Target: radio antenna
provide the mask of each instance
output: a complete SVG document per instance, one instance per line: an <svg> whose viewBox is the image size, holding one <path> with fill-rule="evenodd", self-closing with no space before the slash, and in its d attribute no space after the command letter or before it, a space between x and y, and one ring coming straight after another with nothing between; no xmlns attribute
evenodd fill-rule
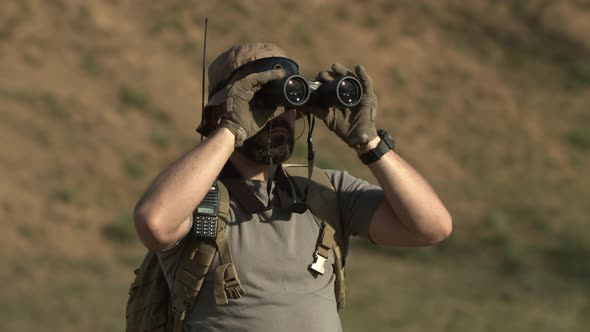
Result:
<svg viewBox="0 0 590 332"><path fill-rule="evenodd" d="M208 20L208 19L209 18L205 17L204 28L204 40L203 44L202 67L202 87L201 120L201 126L204 128L206 124L205 123L204 111L205 103L205 78L206 56L207 33ZM203 128L200 133L200 139L202 144L203 139Z"/></svg>

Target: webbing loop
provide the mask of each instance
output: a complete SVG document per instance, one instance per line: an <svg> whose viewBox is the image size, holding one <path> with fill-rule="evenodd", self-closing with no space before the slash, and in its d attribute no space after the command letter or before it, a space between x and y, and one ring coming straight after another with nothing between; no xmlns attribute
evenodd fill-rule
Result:
<svg viewBox="0 0 590 332"><path fill-rule="evenodd" d="M216 305L224 305L229 303L227 298L238 299L243 296L245 292L237 275L235 267L232 263L227 263L219 266L215 271L215 280L214 293Z"/></svg>
<svg viewBox="0 0 590 332"><path fill-rule="evenodd" d="M239 279L234 265L226 235L225 228L224 228L217 234L216 243L217 248L221 261L221 265L215 269L214 290L216 305L223 305L228 304L228 298L238 299L245 294L245 290L243 288Z"/></svg>

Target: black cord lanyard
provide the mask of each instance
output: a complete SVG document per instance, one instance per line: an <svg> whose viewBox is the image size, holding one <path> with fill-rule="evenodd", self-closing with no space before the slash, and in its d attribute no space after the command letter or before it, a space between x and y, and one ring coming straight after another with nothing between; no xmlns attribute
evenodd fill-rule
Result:
<svg viewBox="0 0 590 332"><path fill-rule="evenodd" d="M311 113L306 113L309 128L307 140L307 144L308 156L307 154L308 177L304 192L303 200L295 202L298 207L292 206L295 210L292 212L303 213L307 208L307 201L308 197L309 183L311 180L313 172L315 159L315 153L313 145L313 138L312 138L315 125L315 118ZM271 209L271 198L272 184L274 180L273 164L271 148L271 142L272 120L269 124L269 128L267 144L267 156L269 160L269 176L267 184L267 195L268 201L265 210ZM293 189L291 187L292 195L294 195Z"/></svg>

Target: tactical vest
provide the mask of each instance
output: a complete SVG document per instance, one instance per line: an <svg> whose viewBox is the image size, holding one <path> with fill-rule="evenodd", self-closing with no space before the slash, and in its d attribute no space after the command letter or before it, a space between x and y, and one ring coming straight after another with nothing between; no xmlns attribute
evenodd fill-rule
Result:
<svg viewBox="0 0 590 332"><path fill-rule="evenodd" d="M182 324L196 301L198 294L216 254L220 256L221 264L214 270L214 297L217 305L228 304L228 298L237 299L245 294L232 260L226 236L226 225L229 220L229 194L227 188L218 180L221 196L219 210L219 221L217 225L217 235L216 239L195 237L189 232L189 238L182 252L175 275L171 293L155 252L149 250L140 266L134 271L135 277L129 291L129 297L126 309L126 332L165 331L171 326L174 332L182 331ZM344 307L345 287L344 262L348 247L348 239L342 228L336 192L326 173L315 166L310 181L308 181L308 167L304 165L282 165L300 198L307 190L309 208L313 216L319 220L321 225L315 252L315 259L310 268L323 274L323 265L327 260L331 251L334 255L335 295L338 311Z"/></svg>

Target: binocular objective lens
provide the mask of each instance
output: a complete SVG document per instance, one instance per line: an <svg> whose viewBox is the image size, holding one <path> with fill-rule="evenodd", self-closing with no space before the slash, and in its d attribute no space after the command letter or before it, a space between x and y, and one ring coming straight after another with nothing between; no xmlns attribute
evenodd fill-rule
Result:
<svg viewBox="0 0 590 332"><path fill-rule="evenodd" d="M287 81L285 88L286 96L289 102L295 105L299 105L307 99L307 92L308 90L306 84L301 80L297 78L292 78Z"/></svg>
<svg viewBox="0 0 590 332"><path fill-rule="evenodd" d="M338 94L341 100L348 106L355 104L359 101L361 97L360 95L360 91L359 87L355 81L349 79L345 79L340 82L338 89Z"/></svg>

